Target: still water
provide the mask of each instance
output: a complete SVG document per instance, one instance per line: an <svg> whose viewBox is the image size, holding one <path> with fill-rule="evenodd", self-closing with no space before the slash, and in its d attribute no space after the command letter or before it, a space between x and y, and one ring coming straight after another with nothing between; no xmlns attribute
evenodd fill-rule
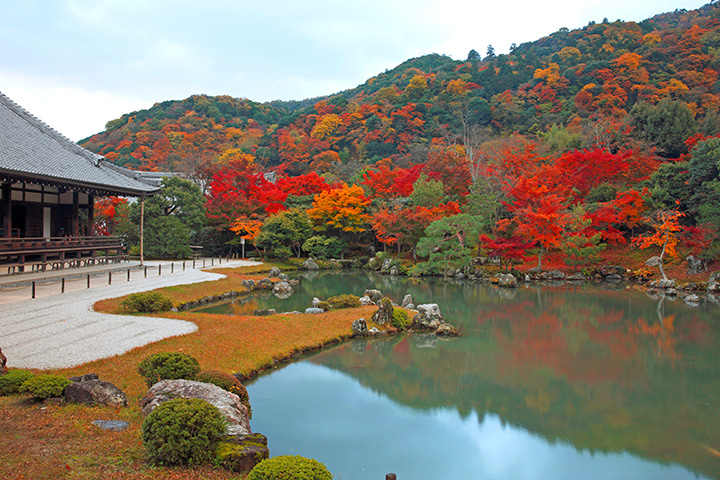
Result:
<svg viewBox="0 0 720 480"><path fill-rule="evenodd" d="M279 311L304 310L314 295L323 299L340 293L362 294L365 288L378 288L399 303L408 292L416 303L439 303L446 320L460 327L465 335L456 339L440 339L424 333L383 339L355 340L307 357L264 376L247 386L253 407L252 430L268 436L271 455L294 454L322 460L337 479L381 480L391 471L401 480L481 479L485 480L640 479L720 479L720 308L709 300L690 308L681 300L662 300L625 287L526 287L507 291L490 286L374 276L363 273L317 273L298 276L302 283L296 294L284 301L271 296L212 307L230 313L246 313L256 308L275 308Z"/></svg>

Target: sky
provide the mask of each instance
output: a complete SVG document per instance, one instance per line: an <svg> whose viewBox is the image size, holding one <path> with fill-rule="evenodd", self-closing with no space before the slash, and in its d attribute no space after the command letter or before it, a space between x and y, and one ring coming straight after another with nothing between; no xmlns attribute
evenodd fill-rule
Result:
<svg viewBox="0 0 720 480"><path fill-rule="evenodd" d="M536 40L563 27L573 29L604 20L640 21L658 13L700 7L710 0L519 0L512 1L428 0L265 0L0 0L0 91L71 140L77 141L104 130L105 123L126 113L151 107L155 102L184 99L194 94L227 95L263 102L273 100L297 100L332 94L360 85L368 79L411 58L436 52L463 61L472 48L484 56L488 45L493 45L496 53L507 53L510 45Z"/></svg>

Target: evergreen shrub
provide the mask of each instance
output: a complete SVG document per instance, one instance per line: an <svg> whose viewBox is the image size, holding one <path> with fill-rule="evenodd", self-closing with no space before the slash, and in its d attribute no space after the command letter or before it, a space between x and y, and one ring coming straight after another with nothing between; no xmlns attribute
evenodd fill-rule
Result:
<svg viewBox="0 0 720 480"><path fill-rule="evenodd" d="M128 313L150 313L170 310L172 307L172 301L168 298L157 292L143 292L129 295L129 296L121 301L120 305L123 310Z"/></svg>
<svg viewBox="0 0 720 480"><path fill-rule="evenodd" d="M61 397L66 386L71 383L67 378L58 375L48 374L41 374L28 379L21 384L20 388L20 392L29 394L39 400L55 397Z"/></svg>
<svg viewBox="0 0 720 480"><path fill-rule="evenodd" d="M7 374L0 376L0 396L19 394L21 385L27 380L33 377L33 373L26 370L16 370L12 369Z"/></svg>
<svg viewBox="0 0 720 480"><path fill-rule="evenodd" d="M361 306L359 297L349 294L345 294L328 298L327 301L334 309L351 308L356 308Z"/></svg>
<svg viewBox="0 0 720 480"><path fill-rule="evenodd" d="M185 353L179 352L165 352L152 355L144 359L138 367L138 372L145 380L148 387L149 387L161 380L168 379L194 379L200 371L200 366L198 361L193 357Z"/></svg>
<svg viewBox="0 0 720 480"><path fill-rule="evenodd" d="M154 464L166 466L185 465L191 466L204 464L212 461L216 447L225 432L225 423L221 414L216 407L203 400L195 398L176 398L160 404L147 416L142 425L142 441L145 448L147 459Z"/></svg>
<svg viewBox="0 0 720 480"><path fill-rule="evenodd" d="M300 456L283 455L267 459L255 466L248 476L246 480L332 480L333 476L327 469L325 465L316 460Z"/></svg>

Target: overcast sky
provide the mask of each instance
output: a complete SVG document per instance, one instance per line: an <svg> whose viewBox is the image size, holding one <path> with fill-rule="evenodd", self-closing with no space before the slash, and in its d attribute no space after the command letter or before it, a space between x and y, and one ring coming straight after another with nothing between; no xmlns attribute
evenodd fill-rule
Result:
<svg viewBox="0 0 720 480"><path fill-rule="evenodd" d="M489 43L500 53L506 53L511 44L535 40L564 27L575 29L604 18L639 21L661 12L697 8L710 0L517 0L513 1L451 0L277 0L0 0L0 91L68 137L76 141L103 130L106 122L132 111L151 107L155 102L186 98L192 94L229 95L258 101L301 99L335 93L362 84L365 80L414 57L436 52L463 61L472 48L484 56Z"/></svg>

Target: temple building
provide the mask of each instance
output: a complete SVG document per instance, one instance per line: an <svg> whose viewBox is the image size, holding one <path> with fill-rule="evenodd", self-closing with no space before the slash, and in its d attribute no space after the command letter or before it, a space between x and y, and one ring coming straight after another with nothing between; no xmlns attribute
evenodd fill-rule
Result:
<svg viewBox="0 0 720 480"><path fill-rule="evenodd" d="M94 236L94 204L96 197L117 196L144 198L159 192L158 183L142 178L138 173L113 165L100 156L85 149L63 136L0 93L0 233L0 274L5 266L9 273L23 270L30 265L33 269L60 268L90 264L117 259L122 251L122 244L119 237Z"/></svg>

